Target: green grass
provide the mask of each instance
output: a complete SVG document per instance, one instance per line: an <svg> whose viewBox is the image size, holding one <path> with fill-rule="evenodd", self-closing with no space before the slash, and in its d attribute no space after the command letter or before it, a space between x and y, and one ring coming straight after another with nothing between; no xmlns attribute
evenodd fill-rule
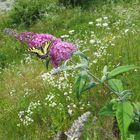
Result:
<svg viewBox="0 0 140 140"><path fill-rule="evenodd" d="M65 92L71 91L74 83L75 72L68 73L69 77L68 85L63 85L66 80L61 80L64 76L63 74L57 75L52 78L48 74L45 81L41 80L41 75L51 70L51 67L47 70L43 61L37 59L34 55L30 56L26 49L26 46L21 46L19 42L13 38L5 35L1 32L0 35L0 106L0 139L9 140L39 140L53 139L54 135L59 131L67 131L75 119L83 113L87 111L91 111L92 115L87 124L82 139L86 140L87 136L92 140L96 135L99 140L103 139L106 134L112 131L112 120L105 118L99 117L98 113L100 109L110 98L108 92L108 90L101 87L97 87L89 92L83 94L80 102L77 100L74 92L64 95ZM69 37L63 40L69 41L75 43L79 40L80 50L89 49L86 54L90 60L90 71L99 77L101 77L103 67L107 65L110 71L119 65L134 64L140 66L140 6L133 3L118 3L114 4L94 5L85 10L80 9L80 7L70 8L60 7L56 4L50 5L54 8L47 11L48 16L44 16L36 21L31 27L26 28L23 23L15 28L19 31L30 31L42 33L47 33L55 35L57 37L67 34ZM138 71L133 71L123 75L121 78L124 83L125 88L133 90L133 100L138 101L140 100L140 75ZM37 103L39 100L39 104L35 109L32 105L31 109L33 113L30 117L35 121L27 126L19 119L18 115L20 111L27 111L31 103ZM12 26L9 22L11 12L9 15L2 15L3 23L0 23L0 27L1 31L6 27L10 27ZM102 18L109 17L101 22L108 23L109 30L107 27L96 27L97 22L96 19ZM92 125L93 116L97 116L97 121L96 126ZM50 101L45 98L49 95L54 95L54 98ZM101 132L97 129L95 132L95 127L102 128L107 132ZM73 111L71 115L68 112L68 104ZM106 52L97 57L95 52L100 53L105 50ZM70 30L74 30L74 33L70 36L69 32ZM95 40L96 42L92 45L89 40ZM111 140L115 140L109 134L108 139ZM107 45L107 49L99 49ZM93 22L93 24L89 26L89 22ZM29 112L25 112L24 116ZM53 103L58 104L53 106Z"/></svg>

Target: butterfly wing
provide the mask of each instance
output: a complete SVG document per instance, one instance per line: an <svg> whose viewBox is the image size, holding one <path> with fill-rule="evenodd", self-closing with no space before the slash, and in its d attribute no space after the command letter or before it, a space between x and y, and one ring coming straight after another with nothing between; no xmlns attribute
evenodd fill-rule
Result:
<svg viewBox="0 0 140 140"><path fill-rule="evenodd" d="M41 49L38 49L34 47L30 48L29 47L28 51L34 53L38 54L40 56L44 55L44 54Z"/></svg>
<svg viewBox="0 0 140 140"><path fill-rule="evenodd" d="M28 49L29 52L37 54L37 56L43 59L46 57L47 57L47 55L49 51L49 49L51 45L51 41L47 41L44 46L37 48L33 47Z"/></svg>
<svg viewBox="0 0 140 140"><path fill-rule="evenodd" d="M52 43L51 41L47 41L45 44L45 46L43 48L44 54L47 55L49 51L49 49Z"/></svg>

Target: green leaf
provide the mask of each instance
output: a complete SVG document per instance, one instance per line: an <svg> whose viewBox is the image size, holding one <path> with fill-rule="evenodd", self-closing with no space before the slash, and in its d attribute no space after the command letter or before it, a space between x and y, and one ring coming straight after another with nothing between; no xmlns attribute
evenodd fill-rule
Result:
<svg viewBox="0 0 140 140"><path fill-rule="evenodd" d="M77 97L78 98L79 98L82 92L82 91L84 88L87 82L88 78L88 76L86 72L84 71L82 71L77 77L75 83L75 89L74 87Z"/></svg>
<svg viewBox="0 0 140 140"><path fill-rule="evenodd" d="M121 80L115 79L110 79L108 82L109 86L114 90L117 92L122 92L123 90L123 85Z"/></svg>
<svg viewBox="0 0 140 140"><path fill-rule="evenodd" d="M96 86L97 85L93 82L90 83L85 85L85 86L82 91L83 92L88 90Z"/></svg>
<svg viewBox="0 0 140 140"><path fill-rule="evenodd" d="M128 129L129 126L132 121L134 115L133 111L133 107L130 102L119 102L117 107L116 116L118 124L121 134L121 140L126 140Z"/></svg>
<svg viewBox="0 0 140 140"><path fill-rule="evenodd" d="M83 53L80 51L76 51L74 54L79 56L87 60L88 60L87 56Z"/></svg>
<svg viewBox="0 0 140 140"><path fill-rule="evenodd" d="M77 64L75 67L75 69L84 68L88 68L88 65L84 63L80 63L82 64Z"/></svg>
<svg viewBox="0 0 140 140"><path fill-rule="evenodd" d="M101 109L99 112L99 115L104 116L113 116L114 115L113 104L114 103L109 102L111 103L109 103L102 108Z"/></svg>
<svg viewBox="0 0 140 140"><path fill-rule="evenodd" d="M108 74L108 79L110 79L110 78L125 72L136 69L139 69L140 67L133 65L127 65L125 66L121 66L116 68L110 72Z"/></svg>
<svg viewBox="0 0 140 140"><path fill-rule="evenodd" d="M75 84L74 83L75 87L74 85L74 92L76 93L78 100L82 92L86 91L96 86L96 83L92 81L91 80L87 72L85 71L81 71L79 75L76 77Z"/></svg>

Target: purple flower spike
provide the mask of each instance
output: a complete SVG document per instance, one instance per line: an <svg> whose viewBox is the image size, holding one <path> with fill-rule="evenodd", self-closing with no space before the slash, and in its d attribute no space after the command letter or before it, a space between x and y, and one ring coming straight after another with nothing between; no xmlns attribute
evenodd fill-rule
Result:
<svg viewBox="0 0 140 140"><path fill-rule="evenodd" d="M50 40L53 42L53 40L54 42L56 38L52 35L48 34L35 34L29 42L29 44L28 44L30 48L35 47L40 47L44 45L45 43L46 42Z"/></svg>
<svg viewBox="0 0 140 140"><path fill-rule="evenodd" d="M55 45L51 46L50 51L50 55L49 53L51 60L51 61L54 67L57 68L63 60L65 60L69 59L72 55L77 49L76 48L73 44L66 42L59 42Z"/></svg>
<svg viewBox="0 0 140 140"><path fill-rule="evenodd" d="M3 31L9 35L13 36L17 39L22 43L27 43L29 48L28 49L32 52L36 54L42 59L44 59L49 56L51 60L51 62L56 69L59 65L60 65L62 61L68 60L77 49L76 49L75 45L67 42L62 42L61 39L57 38L52 35L48 34L41 34L30 32L23 32L19 33L15 31L12 29L7 28ZM48 50L45 50L47 46L46 45L45 43L49 42L47 41L51 41L51 43L47 49Z"/></svg>
<svg viewBox="0 0 140 140"><path fill-rule="evenodd" d="M32 39L35 34L36 33L30 32L22 32L18 34L16 38L23 43L27 42L25 43L27 43Z"/></svg>
<svg viewBox="0 0 140 140"><path fill-rule="evenodd" d="M52 41L52 45L54 45L58 43L59 42L61 42L61 39L59 39L53 36L54 35L46 34L41 34L30 32L22 32L18 34L16 38L23 43L27 43L29 48L36 47L34 48L42 47L45 43L46 42L50 40Z"/></svg>

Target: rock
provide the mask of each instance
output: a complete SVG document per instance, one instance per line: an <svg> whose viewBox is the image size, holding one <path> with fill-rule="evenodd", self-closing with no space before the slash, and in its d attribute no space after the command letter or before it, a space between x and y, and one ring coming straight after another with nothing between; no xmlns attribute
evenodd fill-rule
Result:
<svg viewBox="0 0 140 140"><path fill-rule="evenodd" d="M14 0L0 0L0 13L1 13L11 10L12 6L14 2Z"/></svg>

